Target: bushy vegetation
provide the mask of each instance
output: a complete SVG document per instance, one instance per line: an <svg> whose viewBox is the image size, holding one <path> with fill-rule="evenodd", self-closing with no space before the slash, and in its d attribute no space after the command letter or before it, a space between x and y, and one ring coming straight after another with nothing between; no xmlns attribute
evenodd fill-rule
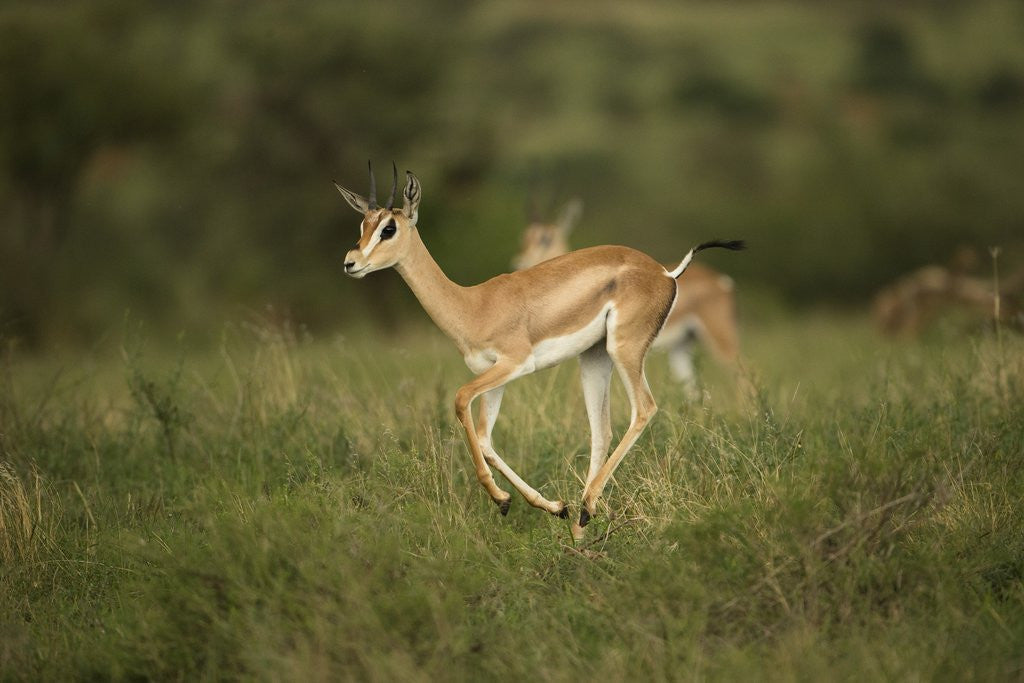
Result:
<svg viewBox="0 0 1024 683"><path fill-rule="evenodd" d="M468 373L443 339L428 329L382 341L377 335L314 339L269 324L225 331L219 352L201 355L158 352L130 335L117 362L104 350L63 360L7 357L0 396L0 676L6 679L206 678L459 680L492 677L644 679L1001 679L1018 677L1024 665L1024 469L1024 348L1019 337L969 339L939 331L919 344L881 344L862 320L814 316L762 321L746 328L747 370L759 391L751 403L740 403L723 373L709 365L702 403L687 406L662 357L653 356L649 374L662 411L620 469L583 544L573 546L568 523L515 502L503 519L477 483L451 407L452 391ZM575 368L568 365L513 383L494 437L511 464L545 493L577 501L589 438ZM617 434L625 428L625 400L616 384L612 409Z"/></svg>
<svg viewBox="0 0 1024 683"><path fill-rule="evenodd" d="M856 311L877 286L922 263L947 261L956 246L1002 246L1000 273L1021 272L1024 205L1024 8L1013 0L886 3L531 2L94 2L9 2L0 6L0 592L0 680L269 678L274 680L601 679L1013 679L1024 673L1024 340L1002 328L967 336L955 317L900 346L884 344ZM587 206L573 244L626 243L667 262L709 237L747 238L751 251L719 262L736 280L751 401L740 401L722 371L708 366L702 401L689 405L656 356L648 374L662 410L619 470L583 543L573 545L568 525L517 500L504 519L477 484L451 404L468 371L391 271L349 282L339 268L359 225L329 181L366 191L365 159L374 158L384 194L390 159L419 173L425 188L419 223L426 243L453 280L469 284L508 269L531 196L552 204L577 194ZM570 364L516 382L507 393L494 441L512 465L548 497L578 501L589 439L576 370ZM624 432L625 396L614 388L614 431Z"/></svg>
<svg viewBox="0 0 1024 683"><path fill-rule="evenodd" d="M365 191L365 159L412 168L424 179L423 230L429 245L457 281L471 283L507 269L531 192L553 202L577 194L587 203L575 244L627 243L669 261L696 242L716 236L747 238L758 256L727 264L742 285L779 292L793 301L824 300L860 304L879 285L922 263L947 261L956 245L1003 245L1009 265L1020 262L1024 139L1024 11L1017 2L813 3L600 2L576 3L245 2L153 3L101 0L65 3L6 3L0 10L0 275L0 319L5 334L32 344L87 342L116 331L126 308L162 331L198 334L272 305L277 314L321 330L367 316L392 327L412 301L394 276L377 276L374 295L340 281L339 260L354 238L355 222L331 187L331 178ZM381 295L396 305L375 305Z"/></svg>

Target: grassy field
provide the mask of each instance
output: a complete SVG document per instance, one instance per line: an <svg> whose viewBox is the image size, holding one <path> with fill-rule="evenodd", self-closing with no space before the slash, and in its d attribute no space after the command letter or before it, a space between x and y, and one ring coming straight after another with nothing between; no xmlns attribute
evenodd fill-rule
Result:
<svg viewBox="0 0 1024 683"><path fill-rule="evenodd" d="M688 406L668 377L665 357L652 356L648 375L662 411L616 474L583 545L573 547L568 523L532 509L518 498L504 519L476 482L452 409L454 390L469 374L452 347L426 324L399 334L362 332L317 340L267 325L228 327L208 353L159 349L143 334L129 334L121 349L34 358L6 353L0 397L0 679L90 678L355 680L775 679L1003 680L1024 678L1024 340L1014 335L962 334L952 325L916 343L883 343L859 317L811 314L749 317L744 339L747 369L759 392L752 404L738 402L723 371L705 362L704 401ZM574 363L518 381L508 390L494 441L511 464L546 495L578 501L590 441ZM617 383L612 404L616 435L623 431L629 410Z"/></svg>

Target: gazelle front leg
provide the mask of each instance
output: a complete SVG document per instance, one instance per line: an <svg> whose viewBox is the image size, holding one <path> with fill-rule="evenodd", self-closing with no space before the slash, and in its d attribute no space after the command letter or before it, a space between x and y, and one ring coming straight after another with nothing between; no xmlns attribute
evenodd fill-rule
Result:
<svg viewBox="0 0 1024 683"><path fill-rule="evenodd" d="M700 396L700 392L697 386L696 375L693 360L693 341L688 338L678 342L671 347L668 354L670 369L674 378L682 384L685 397L689 402L696 402Z"/></svg>
<svg viewBox="0 0 1024 683"><path fill-rule="evenodd" d="M473 421L471 409L472 400L478 395L505 383L514 377L514 367L496 364L472 381L462 386L456 394L455 407L456 414L465 429L467 441L478 479L487 491L492 500L499 506L502 515L507 515L511 502L511 495L498 487L484 458Z"/></svg>
<svg viewBox="0 0 1024 683"><path fill-rule="evenodd" d="M564 519L568 517L568 507L563 501L549 501L534 489L503 461L492 446L491 435L499 411L504 389L503 385L490 390L480 396L480 422L477 426L477 434L486 462L498 470L519 492L529 504ZM503 512L508 507L503 507Z"/></svg>
<svg viewBox="0 0 1024 683"><path fill-rule="evenodd" d="M515 378L533 370L524 368L522 364L501 360L458 390L455 403L457 417L465 428L468 443L479 480L493 500L500 508L502 515L506 515L511 503L511 495L498 487L494 480L490 470L473 420L471 408L472 401L483 394L498 388ZM549 502L531 488L494 453L493 449L489 449L490 460L532 504L536 501L545 509L557 515L561 515L565 504ZM496 409L490 419L491 427L497 415ZM489 435L490 429L485 429L484 433ZM485 426L488 417L485 413ZM495 407L500 407L500 401Z"/></svg>

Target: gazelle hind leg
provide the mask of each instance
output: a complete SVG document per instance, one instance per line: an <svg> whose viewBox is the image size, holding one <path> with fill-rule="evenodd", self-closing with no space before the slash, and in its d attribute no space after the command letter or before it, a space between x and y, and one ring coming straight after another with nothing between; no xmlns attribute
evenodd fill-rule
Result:
<svg viewBox="0 0 1024 683"><path fill-rule="evenodd" d="M701 340L712 353L720 363L728 365L735 364L739 353L739 340L734 303L730 297L727 302L716 306L709 305L701 309L701 319L702 323Z"/></svg>
<svg viewBox="0 0 1024 683"><path fill-rule="evenodd" d="M726 369L731 375L737 398L742 402L752 401L756 395L755 388L741 368L739 356L739 336L734 295L730 291L718 301L718 306L708 306L700 312L704 324L701 340L722 367Z"/></svg>
<svg viewBox="0 0 1024 683"><path fill-rule="evenodd" d="M596 504L610 478L626 454L634 444L656 412L657 407L648 385L644 372L644 364L648 342L627 345L611 352L612 358L619 372L631 404L632 414L630 426L608 460L600 467L596 476L585 486L579 523L573 526L573 534L576 539L582 538L583 530L596 511Z"/></svg>
<svg viewBox="0 0 1024 683"><path fill-rule="evenodd" d="M568 518L568 507L563 501L549 501L534 489L503 461L492 446L491 433L499 412L504 390L503 384L480 395L480 405L479 422L477 426L477 435L486 462L497 470L510 482L529 504L562 518ZM503 513L507 511L508 506L502 506Z"/></svg>
<svg viewBox="0 0 1024 683"><path fill-rule="evenodd" d="M613 363L602 341L582 353L580 359L581 382L591 431L591 449L589 467L585 485L590 485L597 475L606 458L611 440L610 405L610 385Z"/></svg>

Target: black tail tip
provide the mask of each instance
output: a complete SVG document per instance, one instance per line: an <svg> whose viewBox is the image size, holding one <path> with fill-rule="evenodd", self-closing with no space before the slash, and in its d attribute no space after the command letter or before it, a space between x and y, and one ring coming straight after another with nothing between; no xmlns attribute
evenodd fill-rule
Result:
<svg viewBox="0 0 1024 683"><path fill-rule="evenodd" d="M723 248L736 251L742 250L746 248L746 242L743 240L714 240L705 242L695 247L694 252L696 252L710 248Z"/></svg>

